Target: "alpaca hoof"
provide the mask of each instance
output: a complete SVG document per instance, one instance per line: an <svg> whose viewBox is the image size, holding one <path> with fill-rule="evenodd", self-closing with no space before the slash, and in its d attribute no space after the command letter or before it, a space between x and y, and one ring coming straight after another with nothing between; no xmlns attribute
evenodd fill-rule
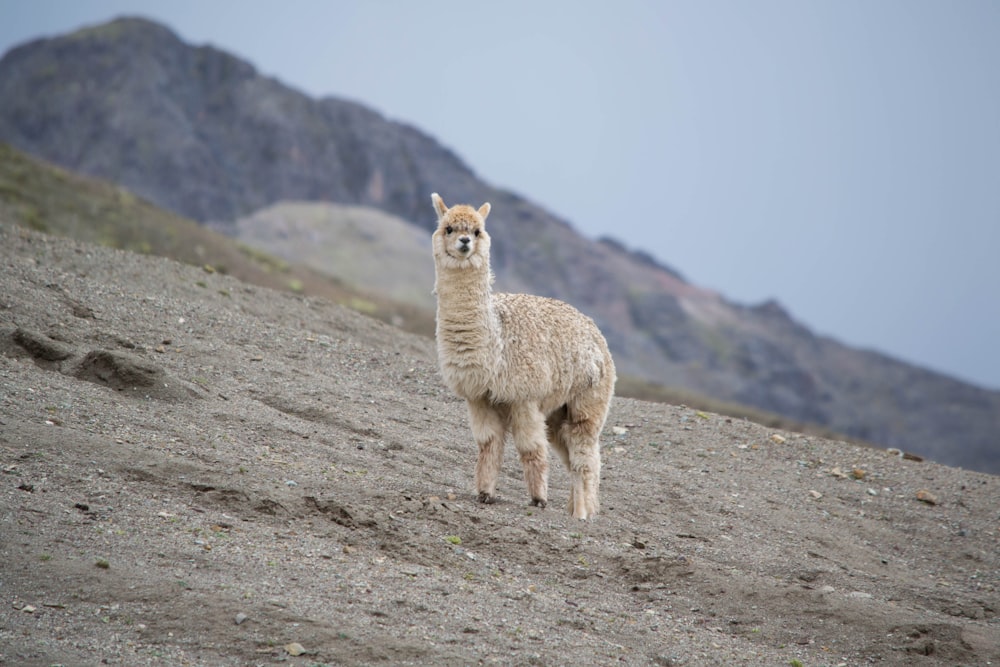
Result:
<svg viewBox="0 0 1000 667"><path fill-rule="evenodd" d="M496 503L498 499L497 496L489 494L485 492L480 492L478 496L478 502L485 504L492 504Z"/></svg>
<svg viewBox="0 0 1000 667"><path fill-rule="evenodd" d="M536 506L543 509L547 507L547 500L540 498L532 498L532 506Z"/></svg>

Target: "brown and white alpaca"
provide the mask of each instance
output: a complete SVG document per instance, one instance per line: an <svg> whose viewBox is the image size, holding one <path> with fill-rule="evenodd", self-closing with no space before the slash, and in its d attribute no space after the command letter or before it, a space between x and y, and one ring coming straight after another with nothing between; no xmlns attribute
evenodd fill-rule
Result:
<svg viewBox="0 0 1000 667"><path fill-rule="evenodd" d="M598 512L601 459L599 437L606 419L616 380L615 366L604 337L592 320L562 301L532 295L493 293L489 238L484 223L491 209L488 203L477 209L467 205L447 206L436 192L431 198L439 221L432 238L436 275L437 315L436 336L440 369L447 386L467 401L472 432L479 449L475 477L479 501L494 503L506 436L510 432L519 456L533 505L546 506L548 489L548 444L558 453L572 477L568 509L575 518L586 519Z"/></svg>

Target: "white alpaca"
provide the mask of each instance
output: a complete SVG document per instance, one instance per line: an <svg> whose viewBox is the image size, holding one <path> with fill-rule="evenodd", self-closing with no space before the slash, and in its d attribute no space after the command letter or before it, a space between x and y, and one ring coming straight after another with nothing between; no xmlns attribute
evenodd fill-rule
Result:
<svg viewBox="0 0 1000 667"><path fill-rule="evenodd" d="M445 383L467 402L472 431L479 448L475 479L480 502L495 503L497 477L502 464L505 435L510 432L521 460L532 504L544 507L547 501L549 443L566 465L572 478L568 510L575 518L586 519L597 513L601 463L599 439L616 383L615 367L605 340L592 320L562 301L530 295L493 293L489 237L483 224L491 209L488 203L477 209L463 204L448 208L436 193L431 196L439 224L432 238L436 272L437 318L436 333L439 361Z"/></svg>

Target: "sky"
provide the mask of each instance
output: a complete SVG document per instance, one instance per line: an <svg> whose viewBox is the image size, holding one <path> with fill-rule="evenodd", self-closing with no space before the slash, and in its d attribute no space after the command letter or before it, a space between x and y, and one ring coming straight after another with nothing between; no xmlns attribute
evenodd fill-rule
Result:
<svg viewBox="0 0 1000 667"><path fill-rule="evenodd" d="M484 181L522 195L566 220L589 238L611 235L630 247L648 252L695 283L748 306L774 298L813 332L1000 390L1000 2L992 0L821 0L693 1L506 0L498 2L370 0L171 0L0 0L0 52L34 38L57 35L124 15L138 15L164 23L190 44L215 46L251 62L258 70L310 95L351 99L424 131L458 154Z"/></svg>

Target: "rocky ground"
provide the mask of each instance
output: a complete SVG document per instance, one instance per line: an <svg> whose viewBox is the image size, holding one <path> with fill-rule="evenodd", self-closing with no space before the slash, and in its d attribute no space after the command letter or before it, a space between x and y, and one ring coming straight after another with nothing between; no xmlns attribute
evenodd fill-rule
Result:
<svg viewBox="0 0 1000 667"><path fill-rule="evenodd" d="M678 406L616 400L603 439L602 515L581 523L564 514L568 478L554 459L549 509L530 508L518 465L509 451L498 505L479 505L471 490L475 455L462 404L439 383L431 341L406 334L326 302L253 287L202 269L45 236L0 223L0 665L349 665L353 664L1000 665L1000 479L841 443L787 433Z"/></svg>

